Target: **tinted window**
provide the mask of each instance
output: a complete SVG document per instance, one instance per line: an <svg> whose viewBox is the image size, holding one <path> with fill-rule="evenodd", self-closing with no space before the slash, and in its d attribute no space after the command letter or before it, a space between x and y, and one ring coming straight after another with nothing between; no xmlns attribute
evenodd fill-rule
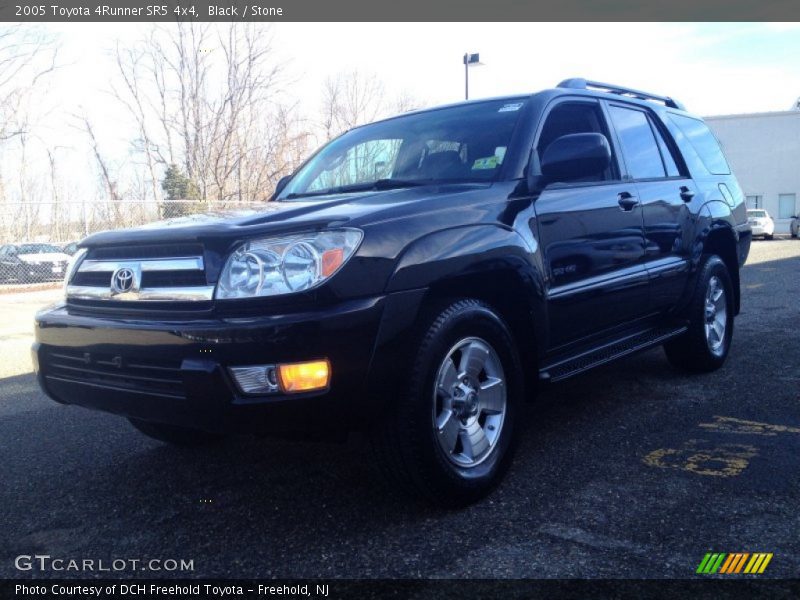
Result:
<svg viewBox="0 0 800 600"><path fill-rule="evenodd" d="M656 178L665 176L665 172L658 146L646 114L642 111L615 106L610 107L611 118L618 133L624 157L630 175L636 179Z"/></svg>
<svg viewBox="0 0 800 600"><path fill-rule="evenodd" d="M730 174L730 169L717 140L706 125L700 120L680 115L670 114L670 118L681 131L697 153L706 168L710 173L719 175Z"/></svg>
<svg viewBox="0 0 800 600"><path fill-rule="evenodd" d="M680 174L679 170L672 154L661 133L655 125L653 127L661 154L663 159L667 174L670 177L679 176Z"/></svg>

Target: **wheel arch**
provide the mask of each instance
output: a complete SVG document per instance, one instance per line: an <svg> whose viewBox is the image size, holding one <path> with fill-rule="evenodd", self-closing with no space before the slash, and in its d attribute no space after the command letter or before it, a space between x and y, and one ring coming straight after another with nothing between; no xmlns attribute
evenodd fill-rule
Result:
<svg viewBox="0 0 800 600"><path fill-rule="evenodd" d="M534 395L538 378L538 364L545 333L540 325L546 323L544 306L540 307L534 287L515 271L510 269L491 270L490 276L491 282L487 285L476 277L479 273L456 275L439 280L429 288L423 300L423 306L428 307L440 306L461 298L469 298L481 301L487 305L504 321L512 337L522 365L526 397L530 398Z"/></svg>
<svg viewBox="0 0 800 600"><path fill-rule="evenodd" d="M739 314L741 297L739 265L737 247L737 236L729 224L718 222L710 228L702 243L702 254L717 254L727 267L733 285L734 299L734 314Z"/></svg>

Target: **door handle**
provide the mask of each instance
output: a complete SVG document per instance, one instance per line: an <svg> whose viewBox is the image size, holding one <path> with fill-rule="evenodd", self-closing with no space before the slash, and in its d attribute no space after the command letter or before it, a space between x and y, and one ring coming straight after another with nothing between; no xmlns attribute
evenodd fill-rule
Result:
<svg viewBox="0 0 800 600"><path fill-rule="evenodd" d="M621 192L618 196L618 202L620 206L623 211L630 211L639 204L639 200L634 196L628 192Z"/></svg>
<svg viewBox="0 0 800 600"><path fill-rule="evenodd" d="M680 195L681 199L685 202L690 202L693 198L695 196L695 192L691 190L686 186L680 186Z"/></svg>

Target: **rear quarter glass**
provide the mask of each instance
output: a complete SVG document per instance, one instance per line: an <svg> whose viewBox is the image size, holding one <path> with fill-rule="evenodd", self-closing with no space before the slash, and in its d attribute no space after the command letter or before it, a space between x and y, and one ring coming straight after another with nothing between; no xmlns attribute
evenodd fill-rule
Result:
<svg viewBox="0 0 800 600"><path fill-rule="evenodd" d="M706 124L701 120L691 117L670 113L668 118L678 130L679 135L675 135L674 127L672 131L683 154L693 171L700 166L708 173L715 175L730 175L731 171L718 141ZM694 162L694 170L690 164Z"/></svg>

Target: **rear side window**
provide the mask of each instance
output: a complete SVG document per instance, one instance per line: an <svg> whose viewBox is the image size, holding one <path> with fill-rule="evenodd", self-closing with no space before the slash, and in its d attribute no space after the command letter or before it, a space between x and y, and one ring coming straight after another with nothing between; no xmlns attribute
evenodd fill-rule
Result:
<svg viewBox="0 0 800 600"><path fill-rule="evenodd" d="M635 179L661 178L665 177L665 171L658 145L646 113L638 110L612 105L609 109L613 123L617 131L625 160L630 175Z"/></svg>
<svg viewBox="0 0 800 600"><path fill-rule="evenodd" d="M668 177L675 177L680 176L680 172L672 154L667 144L658 128L654 124L654 129L656 137L662 156Z"/></svg>
<svg viewBox="0 0 800 600"><path fill-rule="evenodd" d="M730 168L724 156L717 140L703 121L682 115L670 114L669 118L680 130L697 153L707 170L711 173L717 175L725 175L730 174Z"/></svg>

